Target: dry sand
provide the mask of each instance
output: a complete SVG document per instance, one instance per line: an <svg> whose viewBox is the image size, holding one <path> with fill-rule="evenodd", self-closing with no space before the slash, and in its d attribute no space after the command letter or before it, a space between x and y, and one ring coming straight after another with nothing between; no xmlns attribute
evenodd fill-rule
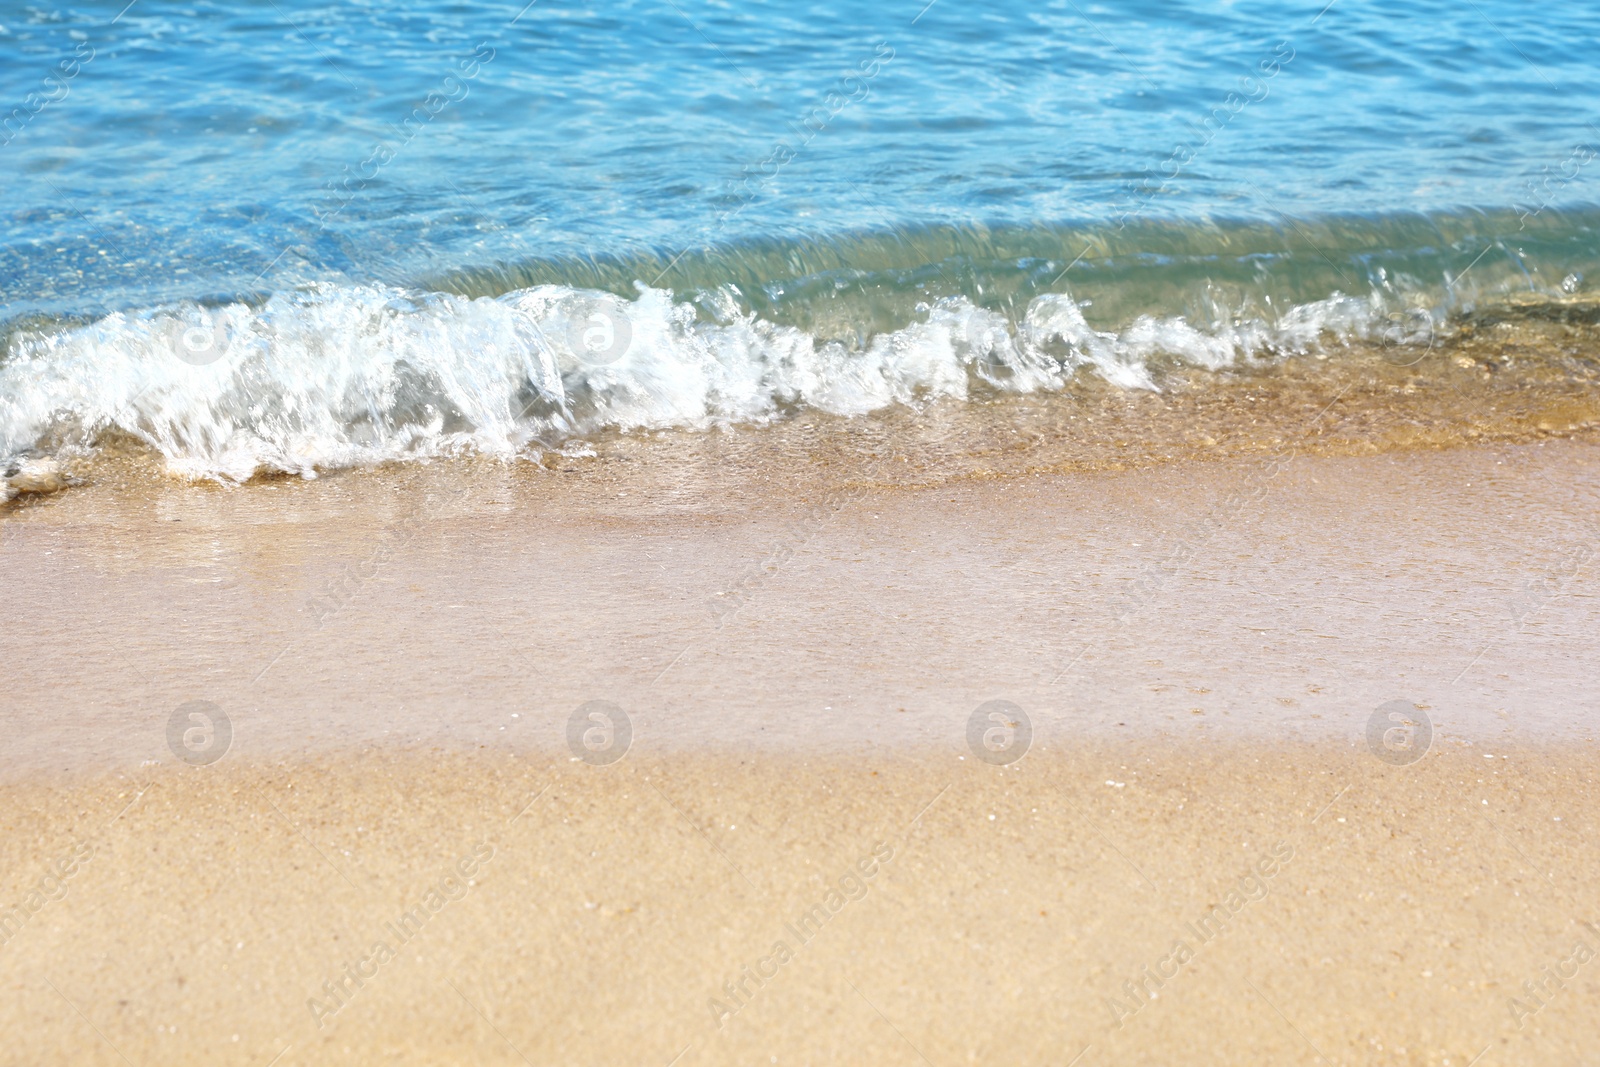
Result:
<svg viewBox="0 0 1600 1067"><path fill-rule="evenodd" d="M1594 1060L1600 986L1594 685L1600 628L1591 581L1600 450L1578 441L1355 456L1277 451L1096 473L957 471L898 487L849 462L791 475L731 460L655 468L623 449L545 469L464 463L247 486L87 487L6 515L5 752L0 904L16 905L0 955L2 1063L889 1063L1546 1064ZM598 766L568 753L568 718L593 699L625 710L633 737L620 761ZM1028 715L1033 746L1012 764L987 763L965 740L974 708L999 698ZM1380 760L1365 737L1372 714L1392 701L1433 728L1427 753L1411 764ZM225 713L232 738L210 763L169 740L172 715L193 700ZM1229 929L1206 936L1219 904Z"/></svg>
<svg viewBox="0 0 1600 1067"><path fill-rule="evenodd" d="M1156 740L1139 743L1042 745L1007 768L944 752L825 758L634 753L606 768L549 756L377 751L335 759L171 769L65 789L11 788L4 800L9 901L82 841L89 855L0 950L6 1063L339 1064L1125 1063L1534 1065L1592 1060L1600 995L1600 892L1594 887L1597 784L1592 749L1442 743L1411 766L1389 766L1361 748Z"/></svg>

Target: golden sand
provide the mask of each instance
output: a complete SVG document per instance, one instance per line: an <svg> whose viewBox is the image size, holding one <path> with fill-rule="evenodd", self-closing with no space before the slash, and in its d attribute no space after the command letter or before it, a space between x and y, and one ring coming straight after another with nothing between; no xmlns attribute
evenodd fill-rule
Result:
<svg viewBox="0 0 1600 1067"><path fill-rule="evenodd" d="M549 755L385 750L274 764L221 763L6 792L3 847L7 902L36 885L57 858L87 854L0 949L6 1063L679 1063L858 1063L1537 1064L1583 1062L1600 999L1600 891L1595 888L1596 763L1592 746L1486 748L1454 740L1406 767L1383 763L1363 747L1152 740L1043 746L1004 768L934 750L836 758L630 755L607 767Z"/></svg>

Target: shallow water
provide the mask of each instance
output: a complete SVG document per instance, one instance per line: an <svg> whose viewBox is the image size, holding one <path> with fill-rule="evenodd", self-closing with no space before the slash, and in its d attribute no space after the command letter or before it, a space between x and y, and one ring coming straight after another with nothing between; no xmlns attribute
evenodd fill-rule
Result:
<svg viewBox="0 0 1600 1067"><path fill-rule="evenodd" d="M801 405L846 415L944 397L1059 389L1085 369L1122 388L1154 388L1162 359L1220 370L1361 341L1429 349L1484 303L1583 300L1600 259L1592 101L1600 75L1585 59L1600 22L1591 5L1413 4L1397 11L1374 3L1102 6L1066 2L998 11L959 4L621 4L602 9L515 3L468 11L452 5L136 3L88 8L0 7L6 229L0 237L0 453L52 452L115 430L138 435L185 473L236 478L267 469L302 471L465 447L499 454L602 430L773 419Z"/></svg>

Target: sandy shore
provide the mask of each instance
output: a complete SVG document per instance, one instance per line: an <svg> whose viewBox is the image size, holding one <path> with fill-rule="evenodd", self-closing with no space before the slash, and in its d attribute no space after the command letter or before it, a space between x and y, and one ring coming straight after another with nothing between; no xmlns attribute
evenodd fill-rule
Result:
<svg viewBox="0 0 1600 1067"><path fill-rule="evenodd" d="M247 486L87 487L11 511L4 522L7 604L0 955L2 1063L1072 1063L1543 1064L1592 1056L1600 994L1593 689L1600 623L1589 587L1600 450L1578 441L1357 456L1277 451L1116 471L952 474L900 486L860 462L824 462L791 477L727 451L669 469L615 453L543 467L452 463Z"/></svg>
<svg viewBox="0 0 1600 1067"><path fill-rule="evenodd" d="M147 770L148 778L102 779L70 789L8 789L4 853L8 902L34 887L63 856L72 866L0 949L7 1063L780 1063L1240 1063L1529 1064L1584 1061L1600 1001L1600 893L1594 888L1596 788L1593 750L1445 743L1411 766L1388 765L1362 747L1155 741L1041 746L1007 767L936 751L867 757L631 756L603 768L557 756L376 751L334 760Z"/></svg>
<svg viewBox="0 0 1600 1067"><path fill-rule="evenodd" d="M4 525L12 626L0 639L7 674L6 775L98 769L169 758L167 719L186 701L213 702L230 717L235 752L252 759L370 744L417 743L538 749L561 744L570 712L591 699L626 708L643 751L730 745L857 752L960 740L973 707L1003 698L1029 709L1042 738L1143 732L1349 742L1380 703L1403 698L1426 708L1440 730L1494 741L1591 737L1600 624L1585 575L1600 539L1600 448L1558 442L1357 457L1270 454L1131 470L954 479L910 488L877 487L825 466L785 483L761 466L687 467L677 479L621 461L549 468L454 464L259 484L240 490L178 485L140 494L86 488L13 513Z"/></svg>

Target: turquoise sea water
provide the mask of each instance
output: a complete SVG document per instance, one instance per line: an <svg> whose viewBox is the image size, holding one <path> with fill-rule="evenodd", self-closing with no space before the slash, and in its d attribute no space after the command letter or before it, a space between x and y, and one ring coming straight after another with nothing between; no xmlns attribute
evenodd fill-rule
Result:
<svg viewBox="0 0 1600 1067"><path fill-rule="evenodd" d="M1420 336L1473 302L1514 291L1562 299L1599 282L1600 8L1588 3L1039 3L639 0L598 6L534 3L119 2L63 8L0 3L0 256L0 450L11 455L120 426L200 473L301 469L453 446L511 452L549 433L770 417L785 400L850 412L977 388L1050 388L1088 364L1127 387L1149 385L1142 361L1163 352L1217 366L1357 335Z"/></svg>

